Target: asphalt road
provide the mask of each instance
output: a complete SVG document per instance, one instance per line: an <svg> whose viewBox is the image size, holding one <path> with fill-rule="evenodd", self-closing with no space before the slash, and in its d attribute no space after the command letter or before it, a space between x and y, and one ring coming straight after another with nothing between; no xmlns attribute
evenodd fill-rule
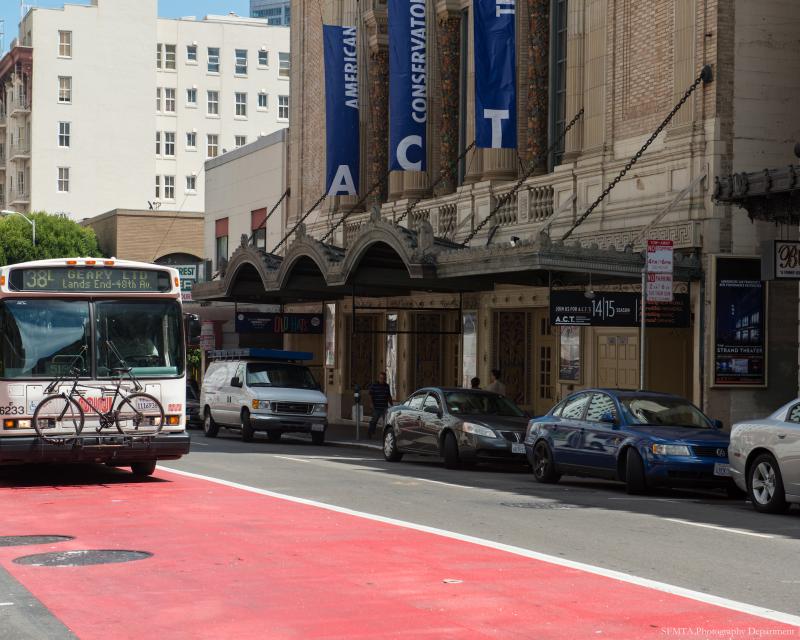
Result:
<svg viewBox="0 0 800 640"><path fill-rule="evenodd" d="M314 446L297 438L272 445L264 441L242 443L235 434L223 431L215 440L193 431L193 453L184 459L162 465L289 495L504 543L788 613L800 614L800 510L795 507L786 515L772 516L759 514L743 501L729 499L721 493L662 490L647 496L628 496L619 483L564 477L558 485L537 485L526 467L481 466L473 470L448 470L436 459L409 455L400 463L385 462L379 451L352 447Z"/></svg>

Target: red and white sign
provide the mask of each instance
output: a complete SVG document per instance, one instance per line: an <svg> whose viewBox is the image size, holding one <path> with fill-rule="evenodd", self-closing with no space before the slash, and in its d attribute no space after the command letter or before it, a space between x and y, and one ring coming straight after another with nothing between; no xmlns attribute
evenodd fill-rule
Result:
<svg viewBox="0 0 800 640"><path fill-rule="evenodd" d="M654 302L672 302L673 298L672 290L673 280L673 240L647 240L647 300Z"/></svg>

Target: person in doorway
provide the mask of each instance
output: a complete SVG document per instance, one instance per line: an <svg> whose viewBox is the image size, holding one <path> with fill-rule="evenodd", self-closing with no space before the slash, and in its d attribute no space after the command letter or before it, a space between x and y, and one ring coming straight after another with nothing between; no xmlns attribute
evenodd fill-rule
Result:
<svg viewBox="0 0 800 640"><path fill-rule="evenodd" d="M471 380L471 389L481 390L480 383L480 378L474 376Z"/></svg>
<svg viewBox="0 0 800 640"><path fill-rule="evenodd" d="M506 386L501 380L501 373L499 369L492 369L490 373L490 384L487 386L487 390L501 395L505 395L506 391Z"/></svg>
<svg viewBox="0 0 800 640"><path fill-rule="evenodd" d="M387 378L385 373L381 372L378 377L378 381L370 385L368 389L372 404L373 409L368 428L368 436L370 440L375 433L378 421L382 419L385 421L386 411L392 403L391 390L387 382Z"/></svg>

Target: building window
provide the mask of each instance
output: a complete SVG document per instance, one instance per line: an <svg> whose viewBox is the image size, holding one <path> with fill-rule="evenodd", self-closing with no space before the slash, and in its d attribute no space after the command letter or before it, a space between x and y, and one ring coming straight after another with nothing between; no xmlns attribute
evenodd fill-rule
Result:
<svg viewBox="0 0 800 640"><path fill-rule="evenodd" d="M17 177L18 187L18 192L21 194L25 194L25 173L22 171L18 171Z"/></svg>
<svg viewBox="0 0 800 640"><path fill-rule="evenodd" d="M258 95L258 109L265 110L268 108L268 94L264 92L260 92Z"/></svg>
<svg viewBox="0 0 800 640"><path fill-rule="evenodd" d="M235 116L246 117L247 115L247 94L238 92L235 95Z"/></svg>
<svg viewBox="0 0 800 640"><path fill-rule="evenodd" d="M69 192L70 173L70 169L67 167L59 167L58 170L57 191L63 193Z"/></svg>
<svg viewBox="0 0 800 640"><path fill-rule="evenodd" d="M188 175L186 178L186 193L192 193L196 192L196 176L192 175Z"/></svg>
<svg viewBox="0 0 800 640"><path fill-rule="evenodd" d="M197 62L197 45L187 45L187 62Z"/></svg>
<svg viewBox="0 0 800 640"><path fill-rule="evenodd" d="M155 151L157 156L161 156L161 132L157 130L155 134L156 138L156 144L155 148L157 150Z"/></svg>
<svg viewBox="0 0 800 640"><path fill-rule="evenodd" d="M279 95L278 98L278 120L289 120L289 96L285 95Z"/></svg>
<svg viewBox="0 0 800 640"><path fill-rule="evenodd" d="M227 235L223 236L216 237L216 262L217 268L221 268L219 267L227 262L228 250L228 236Z"/></svg>
<svg viewBox="0 0 800 640"><path fill-rule="evenodd" d="M192 149L192 150L196 149L196 132L187 132L186 137L186 145L187 149Z"/></svg>
<svg viewBox="0 0 800 640"><path fill-rule="evenodd" d="M208 72L215 73L219 73L220 69L219 52L220 51L218 47L210 47L207 49L208 53L208 63L207 68Z"/></svg>
<svg viewBox="0 0 800 640"><path fill-rule="evenodd" d="M59 57L72 58L72 31L67 31L59 30Z"/></svg>
<svg viewBox="0 0 800 640"><path fill-rule="evenodd" d="M207 158L213 158L218 156L218 134L207 134Z"/></svg>
<svg viewBox="0 0 800 640"><path fill-rule="evenodd" d="M165 98L165 112L169 112L174 113L176 110L176 90L173 88L164 88Z"/></svg>
<svg viewBox="0 0 800 640"><path fill-rule="evenodd" d="M259 50L258 55L258 65L262 67L267 67L269 60L268 50Z"/></svg>
<svg viewBox="0 0 800 640"><path fill-rule="evenodd" d="M175 157L175 132L164 132L164 155L166 156Z"/></svg>
<svg viewBox="0 0 800 640"><path fill-rule="evenodd" d="M290 75L290 54L287 52L279 52L279 76L288 78Z"/></svg>
<svg viewBox="0 0 800 640"><path fill-rule="evenodd" d="M207 91L207 113L210 115L219 115L219 91Z"/></svg>
<svg viewBox="0 0 800 640"><path fill-rule="evenodd" d="M248 53L246 49L235 49L235 73L238 75L247 75L247 53Z"/></svg>
<svg viewBox="0 0 800 640"><path fill-rule="evenodd" d="M68 76L59 76L58 80L59 84L59 89L58 102L62 104L70 104L72 101L72 77Z"/></svg>
<svg viewBox="0 0 800 640"><path fill-rule="evenodd" d="M162 69L163 57L163 45L160 43L157 44L156 59L156 65L158 69Z"/></svg>
<svg viewBox="0 0 800 640"><path fill-rule="evenodd" d="M160 176L156 175L155 178L155 198L160 198L161 191L160 184L161 186L160 180Z"/></svg>
<svg viewBox="0 0 800 640"><path fill-rule="evenodd" d="M167 200L175 200L175 176L164 175L164 198Z"/></svg>
<svg viewBox="0 0 800 640"><path fill-rule="evenodd" d="M187 89L186 98L187 106L196 107L197 105L197 90L193 88Z"/></svg>
<svg viewBox="0 0 800 640"><path fill-rule="evenodd" d="M173 45L167 44L165 47L165 52L164 63L165 69L172 70L176 69L176 45L172 44Z"/></svg>
<svg viewBox="0 0 800 640"><path fill-rule="evenodd" d="M156 87L156 112L160 112L161 110L162 99L161 98L162 93L160 88Z"/></svg>
<svg viewBox="0 0 800 640"><path fill-rule="evenodd" d="M58 141L58 146L62 148L70 148L71 126L71 122L59 122Z"/></svg>
<svg viewBox="0 0 800 640"><path fill-rule="evenodd" d="M237 148L245 146L247 144L247 140L246 136L241 135L237 135L236 137L235 135L235 147Z"/></svg>
<svg viewBox="0 0 800 640"><path fill-rule="evenodd" d="M567 6L568 0L553 0L552 9L552 20L553 36L551 40L551 79L549 112L550 116L550 142L555 142L561 135L566 123L567 32ZM562 137L548 161L551 166L562 163L564 151L564 140Z"/></svg>

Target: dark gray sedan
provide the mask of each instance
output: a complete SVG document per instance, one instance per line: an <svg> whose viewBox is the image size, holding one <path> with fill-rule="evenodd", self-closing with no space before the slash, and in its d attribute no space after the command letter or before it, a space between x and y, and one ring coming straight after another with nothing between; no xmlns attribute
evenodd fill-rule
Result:
<svg viewBox="0 0 800 640"><path fill-rule="evenodd" d="M504 396L485 391L456 388L424 388L415 392L402 404L391 407L387 413L383 442L384 457L389 461L399 461L405 453L442 456L447 468L458 468L462 463L469 464L481 461L509 461L526 464L524 438L529 416Z"/></svg>

